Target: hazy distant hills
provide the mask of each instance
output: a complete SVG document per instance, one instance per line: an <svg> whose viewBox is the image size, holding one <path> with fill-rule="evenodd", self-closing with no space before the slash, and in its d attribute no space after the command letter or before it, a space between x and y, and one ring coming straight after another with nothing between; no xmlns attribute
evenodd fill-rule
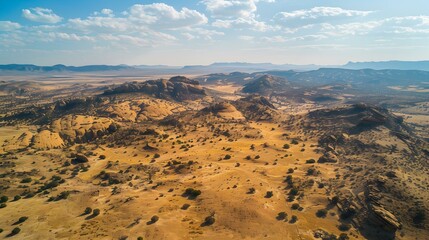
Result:
<svg viewBox="0 0 429 240"><path fill-rule="evenodd" d="M409 70L420 70L429 71L429 61L381 61L379 62L350 62L345 65L342 66L342 68L353 69L373 69L377 70L386 69Z"/></svg>
<svg viewBox="0 0 429 240"><path fill-rule="evenodd" d="M104 71L121 70L126 69L130 69L130 67L123 65L118 66L102 65L95 65L77 66L79 67L73 66L67 66L59 64L52 66L40 66L28 64L10 64L6 65L0 65L0 71L17 71L40 72L51 72L55 71L60 72L64 71L77 72L87 72Z"/></svg>
<svg viewBox="0 0 429 240"><path fill-rule="evenodd" d="M276 71L283 72L291 70L301 72L315 70L322 68L361 69L367 69L382 70L386 69L403 70L420 70L429 71L429 61L387 61L383 62L350 62L344 65L333 66L313 65L302 65L284 64L278 65L270 63L257 63L235 62L214 63L209 65L171 66L165 65L136 65L132 66L126 65L97 65L75 66L68 66L60 64L52 66L40 66L29 64L14 64L0 65L0 72L4 71L15 72L37 72L41 73L58 72L93 72L131 70L137 73L142 73L154 75L168 74L172 75L179 74L199 74L222 73L242 72L247 73L270 71Z"/></svg>

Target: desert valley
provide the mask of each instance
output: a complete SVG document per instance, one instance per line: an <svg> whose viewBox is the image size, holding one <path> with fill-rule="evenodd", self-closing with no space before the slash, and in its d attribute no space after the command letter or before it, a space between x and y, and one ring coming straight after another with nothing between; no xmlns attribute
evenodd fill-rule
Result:
<svg viewBox="0 0 429 240"><path fill-rule="evenodd" d="M429 133L429 71L322 68L308 71L274 71L217 73L151 74L128 69L78 71L58 70L3 70L0 79L0 215L0 238L21 239L327 239L427 239L429 231Z"/></svg>

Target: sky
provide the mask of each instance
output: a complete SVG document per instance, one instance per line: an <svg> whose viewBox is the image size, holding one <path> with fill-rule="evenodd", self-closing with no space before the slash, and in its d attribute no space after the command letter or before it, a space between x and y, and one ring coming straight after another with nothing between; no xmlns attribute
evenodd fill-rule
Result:
<svg viewBox="0 0 429 240"><path fill-rule="evenodd" d="M344 64L349 61L418 60L429 60L429 1L425 0L227 0L164 0L156 1L110 0L0 0L0 64L19 63L46 65L62 64L79 66L91 64L168 65L180 66L187 65L204 65L216 62L244 62L284 64L309 64L332 65Z"/></svg>

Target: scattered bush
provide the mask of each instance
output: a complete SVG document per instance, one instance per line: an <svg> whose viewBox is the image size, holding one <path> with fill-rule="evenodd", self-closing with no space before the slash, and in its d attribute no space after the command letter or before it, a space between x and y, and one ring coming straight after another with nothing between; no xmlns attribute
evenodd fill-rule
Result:
<svg viewBox="0 0 429 240"><path fill-rule="evenodd" d="M1 203L0 205L0 209L3 208L5 208L7 205L5 203Z"/></svg>
<svg viewBox="0 0 429 240"><path fill-rule="evenodd" d="M306 164L314 164L316 162L315 159L308 159L307 161L306 159Z"/></svg>
<svg viewBox="0 0 429 240"><path fill-rule="evenodd" d="M18 220L18 223L22 223L26 221L28 218L29 217L24 216L22 218L21 216Z"/></svg>
<svg viewBox="0 0 429 240"><path fill-rule="evenodd" d="M154 158L159 158L160 156L160 154L156 153L154 154Z"/></svg>
<svg viewBox="0 0 429 240"><path fill-rule="evenodd" d="M282 220L287 221L287 215L288 217L287 213L283 212L279 212L277 216L276 215L276 219L280 221Z"/></svg>
<svg viewBox="0 0 429 240"><path fill-rule="evenodd" d="M210 214L212 215L206 217L203 224L206 226L207 226L211 225L215 223L215 219L214 214Z"/></svg>
<svg viewBox="0 0 429 240"><path fill-rule="evenodd" d="M418 225L422 224L425 220L426 218L426 214L424 209L420 207L416 209L412 217L413 217L413 220L414 224Z"/></svg>
<svg viewBox="0 0 429 240"><path fill-rule="evenodd" d="M341 233L339 236L338 240L349 240L349 238L347 234L345 233Z"/></svg>
<svg viewBox="0 0 429 240"><path fill-rule="evenodd" d="M191 188L187 188L185 191L184 196L185 196L191 199L195 199L197 197L202 193L200 192L202 191Z"/></svg>
<svg viewBox="0 0 429 240"><path fill-rule="evenodd" d="M186 203L182 205L181 209L183 210L187 210L190 206L191 205Z"/></svg>
<svg viewBox="0 0 429 240"><path fill-rule="evenodd" d="M350 224L341 223L338 227L339 230L342 231L346 231L350 230L351 226Z"/></svg>
<svg viewBox="0 0 429 240"><path fill-rule="evenodd" d="M284 144L283 147L283 149L289 149L290 147L290 145L288 144Z"/></svg>
<svg viewBox="0 0 429 240"><path fill-rule="evenodd" d="M94 209L92 213L92 216L95 217L99 215L100 214L100 210L98 209Z"/></svg>
<svg viewBox="0 0 429 240"><path fill-rule="evenodd" d="M84 214L86 215L91 213L92 212L92 208L88 207L84 210Z"/></svg>
<svg viewBox="0 0 429 240"><path fill-rule="evenodd" d="M247 193L250 194L254 194L256 190L254 190L256 189L252 187L251 189L250 187Z"/></svg>
<svg viewBox="0 0 429 240"><path fill-rule="evenodd" d="M334 196L334 198L333 196L330 202L332 203L330 204L336 205L339 201L339 197L338 196Z"/></svg>
<svg viewBox="0 0 429 240"><path fill-rule="evenodd" d="M160 218L156 215L154 215L153 217L152 215L150 222L152 223L156 223L159 219Z"/></svg>
<svg viewBox="0 0 429 240"><path fill-rule="evenodd" d="M231 159L231 155L227 154L224 156L225 161L226 160L227 160Z"/></svg>
<svg viewBox="0 0 429 240"><path fill-rule="evenodd" d="M298 221L298 217L296 215L292 215L291 218L292 219L288 222L293 223L294 223Z"/></svg>
<svg viewBox="0 0 429 240"><path fill-rule="evenodd" d="M327 214L327 210L325 209L320 209L316 212L316 216L320 218L325 218Z"/></svg>
<svg viewBox="0 0 429 240"><path fill-rule="evenodd" d="M271 191L267 191L265 197L266 198L271 198L273 196L273 192Z"/></svg>
<svg viewBox="0 0 429 240"><path fill-rule="evenodd" d="M294 203L293 205L292 203L291 209L296 210L298 210L300 206L298 203Z"/></svg>
<svg viewBox="0 0 429 240"><path fill-rule="evenodd" d="M0 198L0 203L3 203L8 201L8 197L7 196L3 196L1 197Z"/></svg>
<svg viewBox="0 0 429 240"><path fill-rule="evenodd" d="M292 174L294 171L294 169L290 168L289 168L287 172L288 174Z"/></svg>
<svg viewBox="0 0 429 240"><path fill-rule="evenodd" d="M16 227L11 231L11 235L15 235L19 233L21 230L19 227Z"/></svg>
<svg viewBox="0 0 429 240"><path fill-rule="evenodd" d="M103 160L107 158L106 157L105 155L101 155L100 154L99 159Z"/></svg>
<svg viewBox="0 0 429 240"><path fill-rule="evenodd" d="M29 183L33 180L32 179L28 177L29 178L25 178L21 180L21 183Z"/></svg>

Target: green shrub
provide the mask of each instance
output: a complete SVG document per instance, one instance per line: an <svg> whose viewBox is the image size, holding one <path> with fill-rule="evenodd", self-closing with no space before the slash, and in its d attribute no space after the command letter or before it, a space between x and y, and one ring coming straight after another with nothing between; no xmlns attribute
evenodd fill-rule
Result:
<svg viewBox="0 0 429 240"><path fill-rule="evenodd" d="M283 147L283 149L289 149L290 147L290 145L288 144L284 144Z"/></svg>
<svg viewBox="0 0 429 240"><path fill-rule="evenodd" d="M316 162L315 159L308 159L307 161L306 159L306 164L314 164Z"/></svg>
<svg viewBox="0 0 429 240"><path fill-rule="evenodd" d="M92 208L88 207L84 210L84 214L90 214L92 212Z"/></svg>
<svg viewBox="0 0 429 240"><path fill-rule="evenodd" d="M283 212L279 212L277 216L276 215L276 219L280 221L281 220L287 221L287 215L288 217L287 213Z"/></svg>
<svg viewBox="0 0 429 240"><path fill-rule="evenodd" d="M294 203L293 205L292 203L291 209L295 210L299 209L300 205L298 203Z"/></svg>
<svg viewBox="0 0 429 240"><path fill-rule="evenodd" d="M187 188L185 191L184 196L188 197L189 198L194 199L200 195L202 193L200 192L202 191L191 188Z"/></svg>
<svg viewBox="0 0 429 240"><path fill-rule="evenodd" d="M8 197L7 196L3 196L1 197L0 198L0 203L3 203L8 201Z"/></svg>
<svg viewBox="0 0 429 240"><path fill-rule="evenodd" d="M227 154L224 156L225 161L226 160L227 160L231 159L231 155Z"/></svg>
<svg viewBox="0 0 429 240"><path fill-rule="evenodd" d="M338 227L339 230L342 231L346 231L350 230L351 226L350 224L341 223Z"/></svg>
<svg viewBox="0 0 429 240"><path fill-rule="evenodd" d="M29 178L25 178L21 180L21 183L29 183L33 180L32 179L28 177Z"/></svg>
<svg viewBox="0 0 429 240"><path fill-rule="evenodd" d="M19 227L16 227L11 231L11 235L15 235L19 233L21 230Z"/></svg>
<svg viewBox="0 0 429 240"><path fill-rule="evenodd" d="M320 218L325 218L327 214L327 210L325 209L320 209L316 212L316 216Z"/></svg>
<svg viewBox="0 0 429 240"><path fill-rule="evenodd" d="M22 217L20 217L18 221L18 223L22 223L26 221L28 218L29 217L24 216Z"/></svg>
<svg viewBox="0 0 429 240"><path fill-rule="evenodd" d="M94 209L92 213L92 216L95 217L99 215L100 214L100 210L98 209Z"/></svg>
<svg viewBox="0 0 429 240"><path fill-rule="evenodd" d="M151 223L154 223L158 221L159 219L160 218L156 215L155 215L151 217Z"/></svg>

